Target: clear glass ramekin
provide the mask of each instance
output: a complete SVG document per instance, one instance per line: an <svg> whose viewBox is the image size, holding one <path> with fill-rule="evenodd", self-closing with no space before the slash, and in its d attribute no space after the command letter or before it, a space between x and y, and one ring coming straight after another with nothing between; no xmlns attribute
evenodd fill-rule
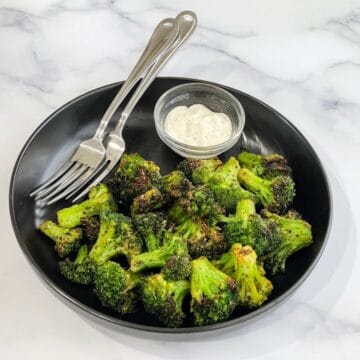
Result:
<svg viewBox="0 0 360 360"><path fill-rule="evenodd" d="M188 83L174 87L166 91L158 100L155 106L154 113L154 117L156 130L162 141L174 151L183 157L203 159L214 157L230 149L238 141L245 126L245 113L240 101L227 91L219 87L206 83L199 82L197 83ZM222 143L206 147L190 145L180 142L167 134L164 129L164 125L167 114L176 106L189 106L200 103L204 105L212 111L225 113L231 119L232 125L232 135L228 140Z"/></svg>

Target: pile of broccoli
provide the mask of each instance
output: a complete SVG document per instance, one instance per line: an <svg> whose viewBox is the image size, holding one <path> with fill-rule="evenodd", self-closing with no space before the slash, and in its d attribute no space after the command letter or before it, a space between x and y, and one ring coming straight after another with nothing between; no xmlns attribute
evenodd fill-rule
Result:
<svg viewBox="0 0 360 360"><path fill-rule="evenodd" d="M108 181L92 188L86 201L58 210L56 221L45 220L38 229L54 242L54 248L60 258L59 271L66 278L74 283L92 288L102 305L123 314L133 313L142 307L167 327L181 327L185 320L199 326L210 324L228 319L237 307L256 308L268 300L273 288L270 276L285 271L287 259L297 251L312 243L311 227L291 206L296 192L291 169L284 157L278 154L258 155L244 151L223 163L218 159L197 160L185 158L176 169L163 177L160 173L160 168L154 162L146 160L139 154L124 154L115 173Z"/></svg>

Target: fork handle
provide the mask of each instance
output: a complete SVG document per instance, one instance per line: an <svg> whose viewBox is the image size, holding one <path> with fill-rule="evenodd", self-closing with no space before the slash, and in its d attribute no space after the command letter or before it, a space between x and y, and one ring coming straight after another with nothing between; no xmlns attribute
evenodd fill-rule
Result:
<svg viewBox="0 0 360 360"><path fill-rule="evenodd" d="M179 27L179 31L176 40L172 44L159 58L144 77L136 89L134 93L125 107L122 112L119 120L115 128L111 133L121 137L123 128L127 120L137 103L166 62L171 58L193 32L197 23L197 18L194 12L187 10L178 14L175 19Z"/></svg>
<svg viewBox="0 0 360 360"><path fill-rule="evenodd" d="M178 27L177 23L174 19L168 18L160 22L155 29L146 47L127 79L123 84L104 114L93 137L101 141L103 141L105 130L113 115L130 91L145 72L156 60L163 51L167 49L177 36L178 32Z"/></svg>

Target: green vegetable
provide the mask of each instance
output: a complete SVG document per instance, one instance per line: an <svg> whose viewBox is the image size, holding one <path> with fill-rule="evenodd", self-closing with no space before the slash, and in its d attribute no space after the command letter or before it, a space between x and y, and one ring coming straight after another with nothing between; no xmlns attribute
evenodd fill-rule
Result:
<svg viewBox="0 0 360 360"><path fill-rule="evenodd" d="M90 217L85 217L81 218L81 226L83 230L83 233L84 237L88 239L91 244L94 244L98 237L100 226L99 216L92 216Z"/></svg>
<svg viewBox="0 0 360 360"><path fill-rule="evenodd" d="M287 258L296 252L312 243L312 236L311 225L305 221L299 218L298 212L290 211L286 216L280 216L265 210L262 210L262 215L276 222L280 227L282 238L282 240L279 245L268 254L266 256L264 260L267 269L273 274L275 274L281 271L285 272L285 265Z"/></svg>
<svg viewBox="0 0 360 360"><path fill-rule="evenodd" d="M105 210L109 210L116 211L116 205L113 197L109 189L106 185L101 183L90 190L89 195L89 199L84 201L80 204L76 204L70 207L61 209L57 212L57 218L59 225L65 228L72 228L81 225L81 219L84 218L99 215L101 211Z"/></svg>
<svg viewBox="0 0 360 360"><path fill-rule="evenodd" d="M164 213L158 212L157 213L149 212L150 213L135 215L133 219L136 229L146 245L147 251L152 251L158 248L162 245L164 235L168 225L167 217Z"/></svg>
<svg viewBox="0 0 360 360"><path fill-rule="evenodd" d="M139 272L148 269L158 268L162 268L170 257L174 255L187 256L187 250L186 241L181 237L175 234L167 233L166 236L167 238L163 245L157 249L150 252L145 252L136 256L132 257L130 269L134 272Z"/></svg>
<svg viewBox="0 0 360 360"><path fill-rule="evenodd" d="M246 168L253 172L256 175L268 179L272 179L278 176L291 176L292 174L291 168L289 166L287 160L283 156L278 154L260 155L244 151L239 154L237 158L239 162L241 167Z"/></svg>
<svg viewBox="0 0 360 360"><path fill-rule="evenodd" d="M82 230L78 228L71 229L63 228L60 226L49 220L47 220L39 226L40 231L53 240L55 244L55 250L60 257L64 257L75 251L80 247L80 243L82 238Z"/></svg>
<svg viewBox="0 0 360 360"><path fill-rule="evenodd" d="M167 259L161 271L165 278L171 280L181 280L189 278L191 271L191 260L190 256L186 255L173 255Z"/></svg>
<svg viewBox="0 0 360 360"><path fill-rule="evenodd" d="M94 274L94 291L100 300L103 306L111 308L122 314L134 313L137 310L138 296L135 290L141 282L141 276L137 274L134 274L129 271L124 270L119 264L112 261L108 261L97 265Z"/></svg>
<svg viewBox="0 0 360 360"><path fill-rule="evenodd" d="M92 283L93 279L94 264L88 257L88 250L86 245L82 245L80 248L74 261L71 261L68 257L63 261L59 262L59 268L60 272L64 277L73 282L79 284L87 285Z"/></svg>
<svg viewBox="0 0 360 360"><path fill-rule="evenodd" d="M218 159L200 160L184 160L179 166L180 169L184 169L184 171L195 184L206 184L213 193L218 203L230 212L234 211L239 200L248 198L256 200L254 195L241 187L237 179L237 175L240 168L238 161L234 157L230 157L224 165Z"/></svg>
<svg viewBox="0 0 360 360"><path fill-rule="evenodd" d="M98 238L91 250L89 254L90 259L96 263L103 263L111 259L120 255L125 255L129 261L134 256L138 255L142 251L143 245L141 238L137 234L130 218L118 213L109 211L100 213L100 228Z"/></svg>
<svg viewBox="0 0 360 360"><path fill-rule="evenodd" d="M155 274L148 277L145 281L142 290L142 300L145 310L164 323L167 327L180 327L186 316L183 310L183 304L184 298L190 293L190 286L187 280L172 281L166 280L162 274Z"/></svg>
<svg viewBox="0 0 360 360"><path fill-rule="evenodd" d="M265 208L276 213L282 213L287 210L290 205L291 205L295 195L295 186L293 180L287 176L278 176L270 180L261 178L257 176L248 169L243 168L238 171L238 180L250 191L256 194L257 197Z"/></svg>
<svg viewBox="0 0 360 360"><path fill-rule="evenodd" d="M189 253L192 257L205 256L212 258L217 256L225 250L226 246L226 242L219 227L215 226L223 212L223 210L215 200L211 192L207 187L202 185L194 187L192 190L187 192L184 196L177 199L168 212L169 218L177 225L175 232L187 241Z"/></svg>
<svg viewBox="0 0 360 360"><path fill-rule="evenodd" d="M190 280L191 286L191 312L193 313L195 325L201 326L226 320L230 316L238 302L238 296L236 284L232 278L216 268L205 256L192 261L192 271Z"/></svg>
<svg viewBox="0 0 360 360"><path fill-rule="evenodd" d="M130 208L130 211L133 216L137 214L146 213L159 208L163 205L164 200L163 199L163 195L158 188L153 188L148 190L144 193L134 198Z"/></svg>
<svg viewBox="0 0 360 360"><path fill-rule="evenodd" d="M239 305L252 308L260 306L264 301L266 301L273 288L272 283L265 276L265 272L261 264L257 262L257 256L254 250L249 246L243 246L240 244L233 244L230 250L221 256L221 257L216 263L220 270L232 277L236 282L239 298Z"/></svg>
<svg viewBox="0 0 360 360"><path fill-rule="evenodd" d="M255 212L255 203L249 199L248 199L238 201L237 209L234 216L223 217L222 221L224 222L223 229L224 236L229 245L236 243L239 243L243 245L250 245L255 251L258 256L261 257L276 248L281 241L281 236L280 229L276 222L264 219Z"/></svg>
<svg viewBox="0 0 360 360"><path fill-rule="evenodd" d="M187 241L188 250L190 255L194 258L201 256L205 256L211 259L216 258L227 249L227 243L219 227L215 226L209 225L203 220L194 218L188 218L176 228L176 232Z"/></svg>
<svg viewBox="0 0 360 360"><path fill-rule="evenodd" d="M182 171L173 171L163 177L163 182L164 192L168 199L168 200L172 200L187 197L187 193L193 189L193 185L186 177Z"/></svg>
<svg viewBox="0 0 360 360"><path fill-rule="evenodd" d="M110 182L112 190L115 194L123 208L127 209L131 207L131 212L134 214L151 211L160 207L163 203L162 194L162 178L160 174L160 169L154 162L146 160L140 155L136 153L134 154L124 154L121 159L120 164L114 176Z"/></svg>
<svg viewBox="0 0 360 360"><path fill-rule="evenodd" d="M268 299L274 287L267 277L264 268L271 275L285 270L286 261L291 255L312 243L311 226L294 210L288 210L295 195L295 186L291 176L292 172L285 158L279 154L259 155L243 151L236 157L231 157L224 163L217 158L204 160L192 159L183 160L174 171L162 177L159 166L137 154L123 154L115 174L105 183L92 188L88 199L76 205L57 211L58 225L49 220L40 225L40 230L54 241L57 254L66 258L59 262L59 271L67 279L78 285L90 285L102 305L123 315L138 311L140 301L145 311L168 327L188 326L191 319L196 327L228 320L237 306L245 309L261 307ZM117 212L118 206L122 213Z"/></svg>

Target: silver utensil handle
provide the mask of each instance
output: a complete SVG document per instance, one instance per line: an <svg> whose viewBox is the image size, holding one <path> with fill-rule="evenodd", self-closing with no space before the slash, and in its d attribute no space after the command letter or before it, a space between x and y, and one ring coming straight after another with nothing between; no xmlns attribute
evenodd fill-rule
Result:
<svg viewBox="0 0 360 360"><path fill-rule="evenodd" d="M104 114L96 131L94 137L102 141L104 137L105 130L108 124L118 107L124 100L130 91L145 72L155 61L163 51L167 49L177 36L178 32L178 25L175 19L167 18L160 22L155 29L146 47L127 79L123 84Z"/></svg>
<svg viewBox="0 0 360 360"><path fill-rule="evenodd" d="M121 136L123 128L129 116L139 100L150 85L158 73L164 65L176 52L193 32L197 23L197 18L195 13L191 11L184 11L179 13L175 19L179 27L179 32L177 37L173 44L164 52L150 69L139 84L131 98L123 110L116 126L112 133Z"/></svg>

